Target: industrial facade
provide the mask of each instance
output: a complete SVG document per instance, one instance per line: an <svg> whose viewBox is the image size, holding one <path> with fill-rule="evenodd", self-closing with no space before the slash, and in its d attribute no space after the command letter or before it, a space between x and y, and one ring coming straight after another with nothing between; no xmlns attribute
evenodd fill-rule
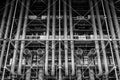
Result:
<svg viewBox="0 0 120 80"><path fill-rule="evenodd" d="M0 11L0 51L0 80L120 80L120 0L1 0Z"/></svg>

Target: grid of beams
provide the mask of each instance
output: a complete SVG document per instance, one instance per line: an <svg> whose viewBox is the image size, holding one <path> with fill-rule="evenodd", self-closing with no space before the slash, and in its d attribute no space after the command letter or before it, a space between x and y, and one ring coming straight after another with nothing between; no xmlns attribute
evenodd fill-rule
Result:
<svg viewBox="0 0 120 80"><path fill-rule="evenodd" d="M119 13L120 6L119 8L120 1L118 0L60 0L6 0L5 6L1 20L0 29L0 45L1 43L0 50L0 79L3 80L100 80L98 79L105 80L119 80L120 78L120 46L119 48L120 42L120 17Z"/></svg>

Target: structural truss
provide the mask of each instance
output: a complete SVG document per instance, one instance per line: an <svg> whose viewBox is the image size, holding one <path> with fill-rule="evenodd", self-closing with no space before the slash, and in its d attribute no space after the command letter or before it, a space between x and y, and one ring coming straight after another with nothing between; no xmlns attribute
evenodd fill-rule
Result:
<svg viewBox="0 0 120 80"><path fill-rule="evenodd" d="M1 20L0 29L0 79L3 80L120 80L120 0L4 0L1 4L0 8L2 8L0 11L0 22Z"/></svg>

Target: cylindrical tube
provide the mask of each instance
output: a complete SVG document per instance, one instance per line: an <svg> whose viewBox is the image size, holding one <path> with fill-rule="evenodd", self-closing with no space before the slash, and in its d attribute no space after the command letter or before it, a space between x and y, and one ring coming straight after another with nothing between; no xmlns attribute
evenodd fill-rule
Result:
<svg viewBox="0 0 120 80"><path fill-rule="evenodd" d="M93 2L90 0L89 0L90 6L91 9L92 7L91 11L91 17L93 29L94 31L93 30L95 38L96 40L97 38L97 31L95 19L94 12L93 7L92 9L93 5ZM98 41L95 41L95 46L98 60L98 68L99 72L98 75L102 75L103 72L102 69L101 61L100 54Z"/></svg>
<svg viewBox="0 0 120 80"><path fill-rule="evenodd" d="M66 1L68 0L64 0L64 35L66 40L67 38L67 32L68 34L67 25L67 8ZM68 76L68 41L64 41L65 49L65 75Z"/></svg>
<svg viewBox="0 0 120 80"><path fill-rule="evenodd" d="M52 63L51 70L52 68L51 75L54 76L55 74L55 41L52 41ZM52 22L53 20L52 27L52 39L56 38L55 37L55 30L56 18L56 4L54 4L53 7L53 18ZM52 1L54 2L55 0Z"/></svg>
<svg viewBox="0 0 120 80"><path fill-rule="evenodd" d="M107 21L108 19L108 26L109 24L111 34L113 39L116 39L115 31L113 25L112 19L109 6L108 3L108 1L106 0L101 0L104 1L106 3L105 6L106 13L108 18ZM119 70L120 72L120 57L118 49L118 45L116 41L113 41L113 46L115 51L116 59L117 57L117 62Z"/></svg>
<svg viewBox="0 0 120 80"><path fill-rule="evenodd" d="M19 16L19 20L17 28L17 32L15 38L15 39L19 39L21 26L22 26L22 18L23 20L22 16L23 18L24 7L25 6L21 5L20 15ZM18 48L19 44L18 46L19 42L20 41L15 41L15 49L14 50L12 63L11 68L11 72L14 73L15 66L16 62L16 57L18 52ZM23 0L23 1L24 1L25 0Z"/></svg>
<svg viewBox="0 0 120 80"><path fill-rule="evenodd" d="M61 52L61 41L59 41L59 80L62 80L62 60L61 57L62 59ZM59 0L59 40L61 36L61 17L60 19L61 15L61 0Z"/></svg>
<svg viewBox="0 0 120 80"><path fill-rule="evenodd" d="M82 80L82 74L80 69L78 69L77 72L77 80Z"/></svg>
<svg viewBox="0 0 120 80"><path fill-rule="evenodd" d="M102 25L100 18L99 10L98 5L98 4L95 6L96 16L99 29L99 31L101 39L103 39L104 38L102 26L101 23ZM105 49L105 45L104 41L101 41L102 50L103 54L104 63L105 69L105 74L107 78L109 72L108 69L108 63ZM94 0L95 3L97 3L97 0Z"/></svg>
<svg viewBox="0 0 120 80"><path fill-rule="evenodd" d="M9 27L10 27L11 19L14 7L13 8L15 1L13 0L11 5L9 14L7 22L5 34L4 39L6 39L8 35ZM7 42L8 41L4 41L3 44L3 45L0 58L0 72L1 70L3 59L4 54ZM15 10L14 15L16 12Z"/></svg>
<svg viewBox="0 0 120 80"><path fill-rule="evenodd" d="M48 70L48 62L49 50L49 41L46 41L46 50L45 63L45 74L48 75L49 75ZM47 36L46 34L47 38L48 40L49 38L49 33L50 27L49 29L50 25L50 0L48 0L48 7L47 20Z"/></svg>
<svg viewBox="0 0 120 80"><path fill-rule="evenodd" d="M94 72L91 68L89 71L90 80L95 80L94 76Z"/></svg>
<svg viewBox="0 0 120 80"><path fill-rule="evenodd" d="M111 5L110 4L111 11L112 17L113 15L113 20L117 33L118 38L120 39L120 29L119 25L120 27L117 16L115 9L115 6L113 2L113 0L109 0ZM120 45L120 40L119 43Z"/></svg>
<svg viewBox="0 0 120 80"><path fill-rule="evenodd" d="M38 75L38 80L44 80L43 77L44 72L42 71L44 70L40 69Z"/></svg>
<svg viewBox="0 0 120 80"><path fill-rule="evenodd" d="M1 24L0 29L0 38L2 38L3 32L4 27L7 14L8 10L8 6L9 0L6 0L5 10L4 11Z"/></svg>
<svg viewBox="0 0 120 80"><path fill-rule="evenodd" d="M71 60L72 72L71 74L73 75L71 76L75 75L75 66L74 53L74 41L71 41ZM69 7L69 12L70 24L70 35L72 40L73 38L73 25L72 22L73 24L72 17L72 9L73 8ZM69 5L72 6L71 1L72 0L69 0Z"/></svg>
<svg viewBox="0 0 120 80"><path fill-rule="evenodd" d="M25 42L26 41L22 41L21 43L20 56L18 68L18 72L19 76L21 73L22 63L23 51L25 47L24 48ZM25 18L23 28L22 39L25 39L26 32L27 22L28 18L27 18L29 10L28 12L28 9L26 9L25 13L25 17L24 20ZM28 8L29 8L30 2L29 0L28 0L26 6Z"/></svg>

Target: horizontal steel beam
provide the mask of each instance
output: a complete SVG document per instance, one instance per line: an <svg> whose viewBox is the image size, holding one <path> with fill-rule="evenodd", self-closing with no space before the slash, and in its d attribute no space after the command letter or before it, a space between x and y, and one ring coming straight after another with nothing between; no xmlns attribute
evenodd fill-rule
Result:
<svg viewBox="0 0 120 80"><path fill-rule="evenodd" d="M119 41L120 39L0 39L0 41Z"/></svg>

